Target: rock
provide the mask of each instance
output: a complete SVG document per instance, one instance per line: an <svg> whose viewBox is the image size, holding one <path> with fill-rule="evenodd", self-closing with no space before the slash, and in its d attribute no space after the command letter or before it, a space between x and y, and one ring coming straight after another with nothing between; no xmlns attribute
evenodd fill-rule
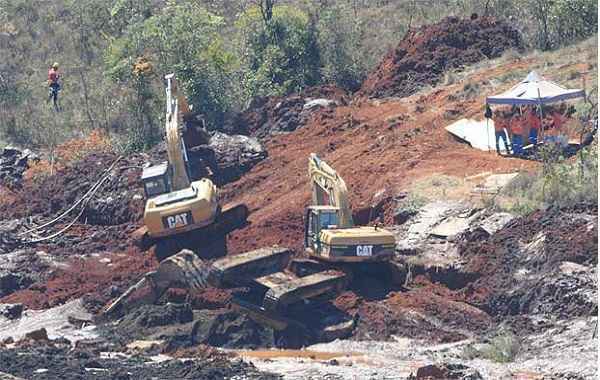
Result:
<svg viewBox="0 0 600 380"><path fill-rule="evenodd" d="M416 210L400 208L397 208L394 213L393 217L394 223L398 224L402 224L409 220L409 219L417 214Z"/></svg>
<svg viewBox="0 0 600 380"><path fill-rule="evenodd" d="M564 274L568 275L573 274L588 272L589 268L583 265L572 262L566 261L565 261L560 264L560 271Z"/></svg>
<svg viewBox="0 0 600 380"><path fill-rule="evenodd" d="M8 337L4 339L3 338L2 343L6 345L14 343L14 339L12 337Z"/></svg>
<svg viewBox="0 0 600 380"><path fill-rule="evenodd" d="M16 304L0 304L0 315L1 315L9 319L17 319L21 317L23 310L23 306L20 302Z"/></svg>
<svg viewBox="0 0 600 380"><path fill-rule="evenodd" d="M12 157L16 156L22 152L17 148L12 146L7 146L3 149L2 156L5 158Z"/></svg>
<svg viewBox="0 0 600 380"><path fill-rule="evenodd" d="M8 146L3 149L0 158L0 184L8 187L9 188L20 188L23 174L30 166L30 163L39 162L39 157L28 149L20 150L19 148Z"/></svg>
<svg viewBox="0 0 600 380"><path fill-rule="evenodd" d="M2 297L12 293L17 290L21 289L32 283L31 279L19 273L7 272L0 272L0 297Z"/></svg>
<svg viewBox="0 0 600 380"><path fill-rule="evenodd" d="M277 96L258 98L254 98L247 109L229 118L222 129L229 133L237 133L254 136L261 139L278 134L291 132L306 125L309 117L314 113L322 109L326 112L338 104L347 105L347 93L342 89L330 85L307 88L300 93L291 94L286 96Z"/></svg>
<svg viewBox="0 0 600 380"><path fill-rule="evenodd" d="M2 372L0 372L0 380L24 380L23 378L14 376L10 374Z"/></svg>
<svg viewBox="0 0 600 380"><path fill-rule="evenodd" d="M334 100L333 100L321 98L317 99L314 99L309 101L304 104L303 109L304 111L311 110L318 108L324 108L334 106L338 105L336 104L338 103Z"/></svg>
<svg viewBox="0 0 600 380"><path fill-rule="evenodd" d="M39 328L41 329L34 330L30 332L25 334L25 339L29 339L31 340L38 341L42 340L47 341L49 340L46 329L44 328Z"/></svg>
<svg viewBox="0 0 600 380"><path fill-rule="evenodd" d="M432 364L421 367L417 370L416 379L448 379L471 380L483 379L479 372L467 366L460 364L437 363L439 364Z"/></svg>
<svg viewBox="0 0 600 380"><path fill-rule="evenodd" d="M219 185L227 183L235 180L248 171L259 162L267 157L267 152L262 145L257 139L251 137L240 135L229 135L219 132L213 132L209 146L214 151L217 167L217 172L215 176L216 181Z"/></svg>
<svg viewBox="0 0 600 380"><path fill-rule="evenodd" d="M129 330L138 330L141 328L148 328L160 326L165 326L171 324L179 324L191 322L193 318L193 314L189 304L182 304L168 303L165 305L158 306L152 305L145 305L137 309L130 313L119 323L120 327Z"/></svg>
<svg viewBox="0 0 600 380"><path fill-rule="evenodd" d="M270 329L255 322L245 315L241 315L234 312L227 312L227 313L216 315L208 315L195 321L192 331L192 344L206 344L217 347L232 348L246 348L267 347L273 345L273 331Z"/></svg>

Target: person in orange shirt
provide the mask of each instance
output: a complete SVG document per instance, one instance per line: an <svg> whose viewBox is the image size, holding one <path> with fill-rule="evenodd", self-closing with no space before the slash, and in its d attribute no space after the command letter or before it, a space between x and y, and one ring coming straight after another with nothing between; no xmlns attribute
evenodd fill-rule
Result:
<svg viewBox="0 0 600 380"><path fill-rule="evenodd" d="M497 154L501 155L500 150L500 146L499 144L501 139L503 140L504 144L507 154L510 154L510 149L507 137L504 129L507 127L507 124L503 114L501 111L497 111L492 118L494 124L495 134L496 148Z"/></svg>
<svg viewBox="0 0 600 380"><path fill-rule="evenodd" d="M563 115L557 109L552 109L549 113L549 120L548 124L544 128L545 133L544 138L545 141L551 143L557 143L561 130L564 120Z"/></svg>
<svg viewBox="0 0 600 380"><path fill-rule="evenodd" d="M519 115L515 112L512 117L510 123L510 130L511 134L512 146L513 155L518 156L522 154L523 142L523 124L522 126L523 121Z"/></svg>
<svg viewBox="0 0 600 380"><path fill-rule="evenodd" d="M541 126L541 121L539 117L536 112L535 107L532 106L529 110L527 117L527 121L530 129L529 132L529 142L535 145L537 144L537 140Z"/></svg>
<svg viewBox="0 0 600 380"><path fill-rule="evenodd" d="M59 83L60 75L58 71L59 65L56 61L50 68L48 72L48 78L49 94L48 101L53 99L53 104L56 111L59 111L58 100L58 94L60 90L60 85Z"/></svg>

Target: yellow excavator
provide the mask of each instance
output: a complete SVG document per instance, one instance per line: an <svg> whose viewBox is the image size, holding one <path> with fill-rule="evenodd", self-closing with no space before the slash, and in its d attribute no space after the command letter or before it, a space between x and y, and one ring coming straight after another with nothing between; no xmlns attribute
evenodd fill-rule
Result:
<svg viewBox="0 0 600 380"><path fill-rule="evenodd" d="M294 330L314 340L324 341L343 337L351 331L355 320L340 312L336 313L323 305L332 295L345 289L353 276L359 276L364 272L360 269L372 262L386 263L393 257L396 243L394 235L385 229L375 226L354 226L345 182L331 167L312 153L309 158L309 175L312 192L312 204L306 210L304 241L306 257L294 257L293 250L275 246L224 257L211 261L203 260L188 250L184 250L162 262L157 271L149 273L109 306L105 313L110 313L124 306L131 307L133 302L126 301L135 291L150 285L151 291L146 293L145 299L134 302L154 302L170 287L202 288L208 285L220 288L246 288L245 292L236 293L232 300L233 306L260 323L266 324L279 332ZM308 322L301 319L310 314ZM319 305L311 308L310 303Z"/></svg>
<svg viewBox="0 0 600 380"><path fill-rule="evenodd" d="M166 75L166 144L168 161L160 164L144 168L142 174L142 182L147 200L143 220L145 225L135 233L139 243L146 248L156 243L155 253L158 259L162 260L184 249L190 249L205 257L224 256L226 234L232 230L241 226L247 221L248 209L244 204L221 208L219 201L219 191L209 177L190 182L190 170L185 141L181 136L180 122L183 117L190 114L190 109L184 97L179 94L174 74Z"/></svg>
<svg viewBox="0 0 600 380"><path fill-rule="evenodd" d="M330 262L345 263L388 260L393 256L396 244L394 235L390 232L379 227L361 226L355 226L352 217L352 213L349 202L347 187L344 181L333 168L313 153L309 158L309 175L312 187L312 205L307 207L305 217L305 249L309 256Z"/></svg>

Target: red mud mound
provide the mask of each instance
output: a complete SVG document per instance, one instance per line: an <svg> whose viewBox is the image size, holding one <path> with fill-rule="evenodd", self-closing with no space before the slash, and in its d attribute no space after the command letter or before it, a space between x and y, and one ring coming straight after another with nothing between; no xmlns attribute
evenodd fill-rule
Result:
<svg viewBox="0 0 600 380"><path fill-rule="evenodd" d="M459 19L455 17L449 17L436 24L424 26L408 33L396 48L387 54L379 65L367 78L359 91L358 96L376 98L396 96L401 97L407 96L416 92L424 86L437 83L445 71L484 60L501 56L502 52L511 48L519 48L523 45L518 31L503 21L487 17L482 17L471 19Z"/></svg>
<svg viewBox="0 0 600 380"><path fill-rule="evenodd" d="M27 288L20 290L0 299L0 303L21 303L31 309L43 309L60 305L74 298L84 297L86 305L90 311L97 312L111 299L119 295L142 275L156 268L156 261L151 252L141 253L135 247L129 246L126 251L108 255L110 262L106 263L97 258L77 258L66 260L65 264L59 268L51 268L46 274L47 279L33 284ZM68 256L71 250L63 247L62 253ZM118 246L119 242L115 240L112 244ZM104 244L111 244L110 240ZM51 252L56 253L57 249Z"/></svg>

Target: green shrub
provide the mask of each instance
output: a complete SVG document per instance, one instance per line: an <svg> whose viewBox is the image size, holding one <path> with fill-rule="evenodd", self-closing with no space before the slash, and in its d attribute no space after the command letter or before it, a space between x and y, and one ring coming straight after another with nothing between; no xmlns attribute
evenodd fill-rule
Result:
<svg viewBox="0 0 600 380"><path fill-rule="evenodd" d="M538 172L529 172L521 173L502 190L502 194L511 198L510 204L506 208L511 211L519 213L527 213L533 210L547 206L567 207L581 202L598 203L598 176L597 141L593 144L579 151L574 158L567 160L561 156L559 150L550 145L541 150L541 157L543 161L542 169Z"/></svg>
<svg viewBox="0 0 600 380"><path fill-rule="evenodd" d="M508 363L514 361L521 349L522 343L520 338L512 332L501 330L495 336L490 339L489 343L481 344L477 347L474 345L469 345L463 348L462 357L468 360L479 358L491 360L500 363Z"/></svg>
<svg viewBox="0 0 600 380"><path fill-rule="evenodd" d="M365 23L356 19L349 3L337 2L334 5L326 8L319 15L318 29L319 47L323 65L322 70L324 82L332 82L343 88L354 91L360 87L368 71L368 59L365 54L366 50L364 46Z"/></svg>

